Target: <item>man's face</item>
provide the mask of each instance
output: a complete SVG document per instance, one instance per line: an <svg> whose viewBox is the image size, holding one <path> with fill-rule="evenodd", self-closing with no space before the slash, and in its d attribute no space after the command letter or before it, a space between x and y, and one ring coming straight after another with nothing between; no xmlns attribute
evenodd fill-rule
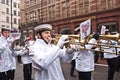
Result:
<svg viewBox="0 0 120 80"><path fill-rule="evenodd" d="M43 31L41 34L44 40L48 43L51 41L51 31Z"/></svg>
<svg viewBox="0 0 120 80"><path fill-rule="evenodd" d="M8 30L4 31L3 30L2 34L4 37L8 38L10 34L10 31L6 31Z"/></svg>

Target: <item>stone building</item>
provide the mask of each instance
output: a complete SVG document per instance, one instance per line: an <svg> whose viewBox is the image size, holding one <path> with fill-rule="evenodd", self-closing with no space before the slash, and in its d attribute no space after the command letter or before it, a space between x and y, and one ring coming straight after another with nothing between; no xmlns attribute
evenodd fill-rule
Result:
<svg viewBox="0 0 120 80"><path fill-rule="evenodd" d="M0 27L7 27L11 29L13 31L18 31L18 29L20 22L20 0L0 0Z"/></svg>
<svg viewBox="0 0 120 80"><path fill-rule="evenodd" d="M33 28L38 25L44 23L49 23L53 25L53 29L55 30L55 33L64 34L73 34L75 33L75 29L79 26L80 23L88 19L91 19L91 24L92 24L91 28L92 32L100 32L101 28L102 25L107 26L105 27L113 32L119 32L120 30L120 0L21 0L21 22L20 29L24 37L31 35L33 35L34 31Z"/></svg>

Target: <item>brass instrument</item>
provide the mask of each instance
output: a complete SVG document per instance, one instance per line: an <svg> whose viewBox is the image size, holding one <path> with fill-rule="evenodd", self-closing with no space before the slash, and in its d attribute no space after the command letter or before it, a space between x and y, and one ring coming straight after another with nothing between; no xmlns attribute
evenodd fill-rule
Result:
<svg viewBox="0 0 120 80"><path fill-rule="evenodd" d="M84 39L80 41L80 45L81 43L84 44L84 47L81 49L86 49L85 44L86 45L87 44L95 45L96 47L100 49L100 50L91 49L87 49L88 50L97 51L107 53L120 54L118 50L120 47L119 45L114 45L113 46L111 40L115 41L119 44L120 42L120 35L119 34L111 35L99 35L99 40L98 38L97 44L88 43L89 39L92 38L93 34L92 34L88 36ZM116 50L113 52L107 52L103 50L105 49L110 49L108 48L113 48ZM101 39L102 40L106 40L109 42L105 43L102 43Z"/></svg>
<svg viewBox="0 0 120 80"><path fill-rule="evenodd" d="M99 40L113 40L118 42L119 44L120 42L120 35L118 34L114 35L99 35ZM92 38L94 34L91 34L84 39L79 42L83 43L88 43L88 41Z"/></svg>
<svg viewBox="0 0 120 80"><path fill-rule="evenodd" d="M27 50L30 50L28 48L30 45L28 41L28 38L25 42L23 39L18 39L14 41L11 46L11 50L14 52L22 50L26 51L25 50L29 51Z"/></svg>
<svg viewBox="0 0 120 80"><path fill-rule="evenodd" d="M11 48L12 52L13 51L15 56L17 57L17 61L18 63L22 63L21 58L21 57L23 54L21 55L22 54L18 54L15 52L19 52L21 50L25 52L28 52L28 48L26 47L28 47L28 43L27 43L22 39L17 39L12 43ZM26 55L26 53L24 54L25 55Z"/></svg>
<svg viewBox="0 0 120 80"><path fill-rule="evenodd" d="M25 45L25 41L22 40L22 39L18 39L14 41L11 46L13 52L14 51L18 51L22 49Z"/></svg>
<svg viewBox="0 0 120 80"><path fill-rule="evenodd" d="M86 50L97 51L107 53L111 53L111 52L105 52L104 49L108 49L106 47L111 48L115 48L115 50L117 51L113 52L112 53L116 54L120 54L118 51L118 48L120 48L120 46L116 45L118 46L114 45L113 46L111 42L109 43L102 43L101 40L105 40L112 41L110 40L116 41L119 45L120 41L120 35L119 34L113 35L99 35L98 43L96 44L92 43L94 44L90 43L87 42L92 38L94 34L91 34L82 40L80 40L80 35L68 35L69 37L69 43L65 44L65 48L66 46L67 48L70 47L71 44L77 45L81 45L82 47L79 49ZM59 34L55 35L55 36L52 41L52 44L57 44L58 41L61 36L62 35ZM99 48L101 50L90 49L86 49L85 45L87 45L88 44L93 45Z"/></svg>
<svg viewBox="0 0 120 80"><path fill-rule="evenodd" d="M100 35L99 39L108 39L118 41L120 37L120 35L118 34L114 34L116 35Z"/></svg>
<svg viewBox="0 0 120 80"><path fill-rule="evenodd" d="M79 44L80 39L80 35L68 35L69 39L69 42L65 44L65 45L66 48L70 47L70 44L76 44L78 42ZM53 38L52 39L51 44L55 44L55 46L62 35L60 34L55 34Z"/></svg>

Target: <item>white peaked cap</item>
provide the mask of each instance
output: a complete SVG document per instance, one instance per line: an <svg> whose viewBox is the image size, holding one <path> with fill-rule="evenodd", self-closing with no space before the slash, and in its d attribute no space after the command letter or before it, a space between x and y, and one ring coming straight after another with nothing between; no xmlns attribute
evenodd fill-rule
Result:
<svg viewBox="0 0 120 80"><path fill-rule="evenodd" d="M10 31L11 29L8 27L1 27L1 29L8 30Z"/></svg>
<svg viewBox="0 0 120 80"><path fill-rule="evenodd" d="M33 29L38 32L40 31L44 31L48 30L51 31L52 29L52 25L48 24L42 24L37 26Z"/></svg>

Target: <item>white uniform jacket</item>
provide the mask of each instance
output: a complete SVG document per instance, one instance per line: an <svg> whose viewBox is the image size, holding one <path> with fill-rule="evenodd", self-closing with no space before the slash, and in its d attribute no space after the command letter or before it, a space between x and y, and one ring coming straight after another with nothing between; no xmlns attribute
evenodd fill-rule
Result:
<svg viewBox="0 0 120 80"><path fill-rule="evenodd" d="M54 46L50 44L46 44L42 39L37 39L34 44L31 48L30 50L30 54L32 62L33 69L34 68L36 69L35 72L36 70L35 75L35 80L65 80L63 75L62 73L60 61L62 60L63 61L68 61L72 59L73 54L68 54L66 53L66 49L63 49L63 50L58 47L59 46Z"/></svg>
<svg viewBox="0 0 120 80"><path fill-rule="evenodd" d="M18 51L14 51L15 56L19 56L17 55L21 56L21 60L23 64L27 64L31 63L31 60L29 56L29 51L26 49L24 48Z"/></svg>
<svg viewBox="0 0 120 80"><path fill-rule="evenodd" d="M1 35L0 40L0 72L3 72L17 68L16 67L16 65L15 58L11 50L10 51L10 47L7 40L4 36Z"/></svg>
<svg viewBox="0 0 120 80"><path fill-rule="evenodd" d="M85 50L81 50L78 52L78 56L76 58L76 70L82 72L87 72L95 70L94 69L94 56L93 51ZM93 38L91 39L90 40L88 43L92 43L96 44L98 42ZM87 49L90 49L94 46L89 44L87 45L85 45Z"/></svg>
<svg viewBox="0 0 120 80"><path fill-rule="evenodd" d="M24 48L26 47L22 48L20 48L22 49L18 51L14 51L14 53L16 56L20 55L21 56L21 60L23 64L27 64L32 63L29 55L29 48L31 46L34 44L34 41L29 41L29 46L27 47L28 49Z"/></svg>
<svg viewBox="0 0 120 80"><path fill-rule="evenodd" d="M112 52L116 52L115 48L110 47L112 48L106 46L104 50L105 51L104 55L104 59L105 57L106 59L118 57L119 56L115 54L111 54ZM112 42L109 43L111 43L113 44L111 45L117 45L117 42L112 40L110 40ZM104 40L102 40L102 43L108 43L110 42L109 41L109 40ZM106 53L106 52L110 52L111 53ZM118 48L117 50L119 50Z"/></svg>

